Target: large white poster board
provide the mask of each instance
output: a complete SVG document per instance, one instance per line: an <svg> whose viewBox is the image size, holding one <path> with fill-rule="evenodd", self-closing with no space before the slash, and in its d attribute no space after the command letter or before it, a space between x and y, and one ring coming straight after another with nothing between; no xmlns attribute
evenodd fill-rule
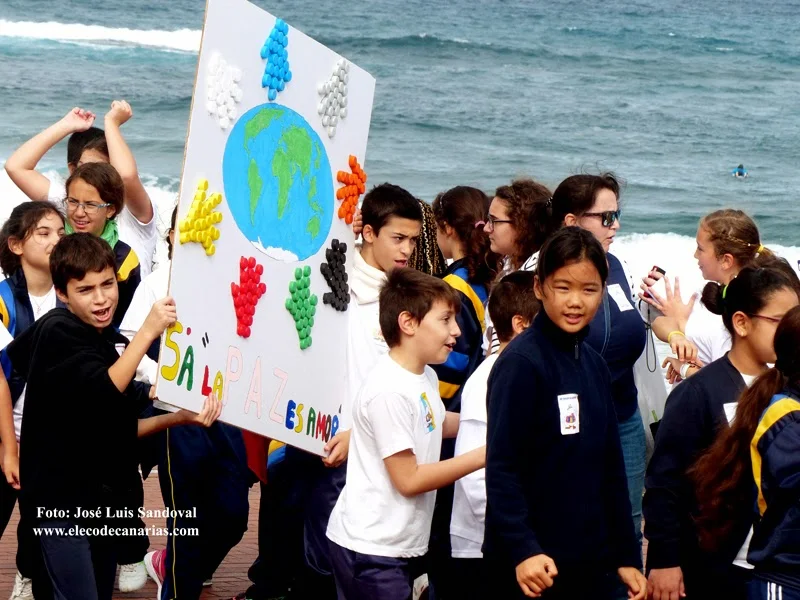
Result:
<svg viewBox="0 0 800 600"><path fill-rule="evenodd" d="M214 390L224 402L222 421L319 454L337 429L345 385L345 348L348 299L346 276L353 251L352 208L365 187L364 162L375 84L372 76L314 40L245 0L208 0L192 105L179 198L178 219L170 288L177 305L179 322L163 336L157 393L163 403L199 411L205 395Z"/></svg>

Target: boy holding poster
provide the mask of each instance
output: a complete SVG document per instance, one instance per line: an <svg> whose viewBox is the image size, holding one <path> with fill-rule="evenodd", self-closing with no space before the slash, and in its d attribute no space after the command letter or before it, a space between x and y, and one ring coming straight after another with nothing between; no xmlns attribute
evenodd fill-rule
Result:
<svg viewBox="0 0 800 600"><path fill-rule="evenodd" d="M347 370L347 394L341 410L340 430L325 447L328 455L322 462L331 469L324 469L317 459L302 451L287 446L282 468L270 474L270 483L262 489L259 527L260 555L250 570L249 576L253 584L242 597L259 599L272 597L291 585L290 581L296 576L312 597L320 597L333 587L326 530L330 514L344 485L345 468L350 438L352 402L364 380L381 356L388 351L379 323L379 291L389 272L397 267L406 265L420 234L422 215L418 202L409 192L398 186L386 183L374 187L365 195L362 207L363 221L363 240L360 250L355 252L352 276L349 281L351 298L348 314ZM301 531L291 534L303 523L287 524L292 515L305 520L305 560L285 550L297 547L295 538L275 544L276 539L304 537ZM307 562L316 578L309 573L298 576L298 565ZM291 499L308 498L304 506ZM300 481L295 474L301 470L306 474Z"/></svg>
<svg viewBox="0 0 800 600"><path fill-rule="evenodd" d="M150 387L132 382L138 364L152 341L176 320L175 303L169 298L156 303L139 333L130 344L111 325L118 300L114 253L106 242L90 234L78 233L62 238L50 255L50 267L56 293L67 308L54 308L14 340L6 349L16 370L28 381L22 424L20 455L21 488L23 517L46 529L39 539L56 598L111 599L116 567L116 536L103 534L103 528L126 527L135 510L142 486L137 464L136 439L175 425L193 423L208 426L220 415L221 403L209 395L199 416L186 410L141 420L136 417L150 400ZM53 447L69 453L69 464L53 459Z"/></svg>
<svg viewBox="0 0 800 600"><path fill-rule="evenodd" d="M414 577L424 572L419 562L427 551L436 490L482 467L485 461L485 446L452 459L439 462L442 437L455 437L458 430L458 414L446 413L438 392L438 378L428 364L440 364L446 360L460 332L455 317L461 302L446 282L410 269L396 269L390 273L380 292L380 327L389 352L378 360L358 394L352 408L352 453L348 462L346 484L331 515L327 531L338 596L342 600L405 599L411 597Z"/></svg>

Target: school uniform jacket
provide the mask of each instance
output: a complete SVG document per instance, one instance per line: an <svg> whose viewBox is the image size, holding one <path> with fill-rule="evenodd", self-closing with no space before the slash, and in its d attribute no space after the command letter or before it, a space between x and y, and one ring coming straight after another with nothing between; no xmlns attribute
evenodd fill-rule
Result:
<svg viewBox="0 0 800 600"><path fill-rule="evenodd" d="M457 293L461 301L461 306L456 318L461 333L453 350L449 355L445 363L438 365L431 365L439 379L439 393L448 411L460 412L461 389L466 380L483 360L482 337L484 333L485 321L485 307L489 296L486 286L470 282L464 259L453 262L442 277Z"/></svg>
<svg viewBox="0 0 800 600"><path fill-rule="evenodd" d="M0 319L13 338L28 329L35 321L34 313L28 292L26 279L23 270L20 268L0 283ZM14 371L6 351L4 349L0 354L0 361L11 391L12 403L15 405L25 387L25 381L18 373ZM64 309L64 304L56 298L56 307Z"/></svg>
<svg viewBox="0 0 800 600"><path fill-rule="evenodd" d="M655 449L647 469L643 511L645 523L644 534L648 541L647 569L682 567L685 577L688 571L703 577L702 569L714 566L724 569L730 566L746 537L752 523L752 506L744 506L729 543L711 557L701 553L692 517L697 508L693 487L686 473L700 455L710 447L720 429L728 426L724 405L737 402L746 385L743 378L726 356L702 368L699 372L675 387L667 399L664 413L655 440Z"/></svg>
<svg viewBox="0 0 800 600"><path fill-rule="evenodd" d="M136 445L139 414L149 402L149 386L133 382L121 393L112 382L108 370L116 361L128 340L109 326L101 333L65 309L57 308L47 313L8 346L8 353L14 366L28 382L22 423L20 457L22 507L75 510L75 507L130 506L130 494L141 487L137 466Z"/></svg>
<svg viewBox="0 0 800 600"><path fill-rule="evenodd" d="M751 444L751 457L754 479L758 489L758 510L760 518L754 529L754 534L749 548L748 561L755 566L757 573L770 581L800 590L800 389L790 387L774 397L762 415Z"/></svg>
<svg viewBox="0 0 800 600"><path fill-rule="evenodd" d="M130 304L136 289L141 281L141 269L138 257L131 247L119 240L114 247L116 271L119 293L118 305L112 321L114 327L118 329Z"/></svg>
<svg viewBox="0 0 800 600"><path fill-rule="evenodd" d="M641 567L641 558L634 530L608 368L602 358L584 340L589 330L572 335L563 332L541 310L530 328L513 340L499 357L488 380L488 416L486 476L487 502L484 556L505 563L511 575L517 564L542 552L553 558L560 572L607 573L623 566Z"/></svg>

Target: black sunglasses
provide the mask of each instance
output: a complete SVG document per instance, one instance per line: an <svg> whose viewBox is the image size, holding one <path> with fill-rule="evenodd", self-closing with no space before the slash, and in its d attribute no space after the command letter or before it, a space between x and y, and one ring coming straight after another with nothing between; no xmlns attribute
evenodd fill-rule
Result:
<svg viewBox="0 0 800 600"><path fill-rule="evenodd" d="M600 217L602 220L602 225L605 227L611 227L615 221L619 221L621 214L620 209L615 211L609 211L589 213L585 213L581 216L590 217Z"/></svg>

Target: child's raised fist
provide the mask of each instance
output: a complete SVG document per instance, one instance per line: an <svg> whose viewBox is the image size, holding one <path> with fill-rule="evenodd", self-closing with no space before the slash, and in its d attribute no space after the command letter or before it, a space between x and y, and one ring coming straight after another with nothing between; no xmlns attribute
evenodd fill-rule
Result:
<svg viewBox="0 0 800 600"><path fill-rule="evenodd" d="M132 109L129 103L123 100L116 100L111 103L110 109L106 115L105 120L119 126L123 125L126 122L133 116Z"/></svg>
<svg viewBox="0 0 800 600"><path fill-rule="evenodd" d="M172 297L167 297L154 303L141 329L151 341L157 339L166 329L177 321L177 314L175 302Z"/></svg>
<svg viewBox="0 0 800 600"><path fill-rule="evenodd" d="M60 121L70 133L80 132L88 130L95 123L95 114L79 107L75 107L66 114Z"/></svg>

